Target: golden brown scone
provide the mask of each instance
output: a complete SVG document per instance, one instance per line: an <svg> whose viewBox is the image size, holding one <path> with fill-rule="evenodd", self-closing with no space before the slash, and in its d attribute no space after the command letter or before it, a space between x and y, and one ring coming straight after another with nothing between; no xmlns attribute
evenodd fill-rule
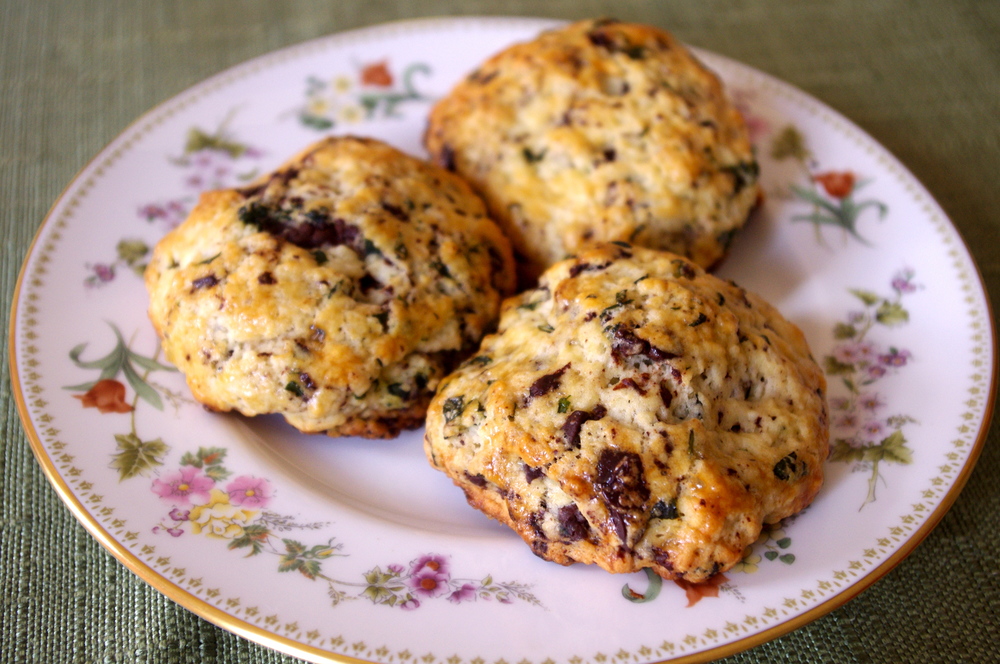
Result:
<svg viewBox="0 0 1000 664"><path fill-rule="evenodd" d="M425 450L433 466L448 474L473 506L514 529L540 557L560 563L595 563L612 572L633 572L648 567L663 577L699 582L732 566L760 533L763 522L773 523L808 506L821 486L829 437L824 375L811 356L802 332L759 297L713 276L676 254L606 243L549 268L537 288L505 301L498 331L485 338L479 351L443 382L428 411Z"/></svg>
<svg viewBox="0 0 1000 664"><path fill-rule="evenodd" d="M374 140L338 136L315 144L280 169L246 188L205 193L186 221L164 237L157 246L145 276L151 299L149 313L169 360L183 372L195 397L211 409L249 414L280 413L300 431L385 438L422 424L427 404L439 381L496 321L502 297L514 289L511 247L478 198L458 176Z"/></svg>
<svg viewBox="0 0 1000 664"><path fill-rule="evenodd" d="M507 49L487 60L433 108L424 140L436 162L464 176L483 197L513 243L523 281L530 284L543 269L590 241L622 241L681 253L707 269L723 259L734 233L743 226L758 197L758 169L742 116L726 98L720 81L666 31L648 26L601 20L578 22Z"/></svg>

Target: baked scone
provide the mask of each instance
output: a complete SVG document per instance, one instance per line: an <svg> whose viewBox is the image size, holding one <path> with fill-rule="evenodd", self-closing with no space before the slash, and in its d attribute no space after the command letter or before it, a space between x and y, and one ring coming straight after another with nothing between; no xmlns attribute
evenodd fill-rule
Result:
<svg viewBox="0 0 1000 664"><path fill-rule="evenodd" d="M557 264L544 273L537 288L505 301L497 333L486 336L479 351L443 382L428 411L425 450L432 465L448 474L473 506L514 529L540 557L563 564L593 562L612 572L633 572L648 567L663 577L698 582L733 566L763 527L802 510L821 487L829 440L825 377L811 356L802 332L758 296L709 274L677 254L605 243Z"/></svg>
<svg viewBox="0 0 1000 664"><path fill-rule="evenodd" d="M515 287L511 248L481 201L459 177L374 140L336 136L316 143L281 168L246 188L205 192L187 220L158 242L144 277L150 296L149 314L168 358L183 372L194 397L211 409L253 415L278 412L300 431L383 438L422 424L429 399L441 379L495 325L502 299Z"/></svg>
<svg viewBox="0 0 1000 664"><path fill-rule="evenodd" d="M424 144L438 163L464 176L486 200L490 210L512 241L524 283L531 283L545 267L577 251L588 241L623 241L684 254L702 267L711 268L723 258L735 232L743 226L758 197L758 169L743 118L726 97L720 80L668 33L655 27L592 19L545 32L532 41L514 45L487 60L432 108Z"/></svg>

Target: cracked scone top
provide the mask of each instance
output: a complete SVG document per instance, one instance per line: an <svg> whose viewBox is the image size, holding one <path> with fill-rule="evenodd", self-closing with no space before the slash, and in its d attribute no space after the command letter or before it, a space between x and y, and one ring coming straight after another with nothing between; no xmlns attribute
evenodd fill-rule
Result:
<svg viewBox="0 0 1000 664"><path fill-rule="evenodd" d="M428 401L439 381L497 320L501 299L513 289L513 264L509 245L477 196L456 176L374 140L340 137L320 141L270 175L245 188L206 192L186 221L159 241L145 275L150 297L150 316L169 359L183 372L195 397L211 409L253 415L278 412L301 431L373 437L386 437L422 424Z"/></svg>
<svg viewBox="0 0 1000 664"><path fill-rule="evenodd" d="M666 31L649 26L602 20L578 22L513 46L486 60L432 109L424 143L438 163L463 175L480 193L511 238L524 280L529 282L545 268L591 241L624 241L683 254L707 269L723 259L734 233L743 226L758 197L757 167L743 118L726 97L721 82Z"/></svg>
<svg viewBox="0 0 1000 664"><path fill-rule="evenodd" d="M560 563L595 563L612 572L633 572L648 567L661 576L699 582L735 564L763 527L804 509L819 491L828 450L828 419L824 376L811 356L802 332L758 296L708 274L677 254L607 243L550 267L537 287L505 302L498 331L485 338L478 352L443 382L428 411L425 450L432 465L448 474L473 506L514 529L540 557Z"/></svg>

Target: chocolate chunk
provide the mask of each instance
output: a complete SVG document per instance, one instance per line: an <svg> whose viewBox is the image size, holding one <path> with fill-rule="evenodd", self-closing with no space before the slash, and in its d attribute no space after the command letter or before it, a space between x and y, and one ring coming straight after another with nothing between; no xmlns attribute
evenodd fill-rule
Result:
<svg viewBox="0 0 1000 664"><path fill-rule="evenodd" d="M525 470L524 470L526 482L530 484L534 480L544 476L544 469L540 468L536 468L529 466L525 463Z"/></svg>
<svg viewBox="0 0 1000 664"><path fill-rule="evenodd" d="M594 486L610 508L626 511L641 509L649 499L650 493L645 481L643 463L638 454L615 449L603 449L597 464L597 475Z"/></svg>
<svg viewBox="0 0 1000 664"><path fill-rule="evenodd" d="M529 388L529 399L540 397L559 387L562 375L571 365L568 363L558 370L550 374L545 375L537 379Z"/></svg>
<svg viewBox="0 0 1000 664"><path fill-rule="evenodd" d="M660 396L663 403L666 408L669 409L671 405L673 396L672 392L668 383L664 382L661 382L659 390Z"/></svg>
<svg viewBox="0 0 1000 664"><path fill-rule="evenodd" d="M277 283L276 280L271 272L262 272L258 277L258 283L265 285L271 285Z"/></svg>
<svg viewBox="0 0 1000 664"><path fill-rule="evenodd" d="M598 405L590 412L579 410L572 412L567 418L562 427L562 432L567 443L572 448L580 448L580 431L584 423L591 420L598 420L604 417L608 411L601 405Z"/></svg>
<svg viewBox="0 0 1000 664"><path fill-rule="evenodd" d="M637 336L629 329L622 326L617 326L614 330L612 337L612 347L611 354L613 359L618 363L622 363L626 359L638 355L649 355L651 347L649 342Z"/></svg>
<svg viewBox="0 0 1000 664"><path fill-rule="evenodd" d="M401 221L409 221L409 215L400 207L383 202L382 207L385 211Z"/></svg>
<svg viewBox="0 0 1000 664"><path fill-rule="evenodd" d="M301 372L299 375L299 379L303 385L307 388L311 390L315 390L317 386L309 374L305 372Z"/></svg>
<svg viewBox="0 0 1000 664"><path fill-rule="evenodd" d="M590 534L590 526L585 517L584 517L574 502L559 509L558 513L559 529L560 537L572 542L584 539Z"/></svg>
<svg viewBox="0 0 1000 664"><path fill-rule="evenodd" d="M632 378L625 378L618 383L612 390L631 389L644 396L646 394L646 390L635 382Z"/></svg>
<svg viewBox="0 0 1000 664"><path fill-rule="evenodd" d="M616 326L612 335L612 347L611 354L613 359L618 363L622 363L626 359L638 355L643 355L657 361L662 361L677 358L677 354L653 346L646 340L636 335L631 329L621 326Z"/></svg>
<svg viewBox="0 0 1000 664"><path fill-rule="evenodd" d="M486 486L487 482L485 478L480 474L473 475L467 472L465 474L466 479L473 484L481 488Z"/></svg>
<svg viewBox="0 0 1000 664"><path fill-rule="evenodd" d="M606 269L611 263L610 261L608 262L596 265L589 263L579 263L574 265L570 268L569 275L570 277L574 277L583 272L592 271L598 271Z"/></svg>
<svg viewBox="0 0 1000 664"><path fill-rule="evenodd" d="M449 144L444 144L441 149L440 155L438 157L438 164L444 168L452 172L456 171L455 151Z"/></svg>
<svg viewBox="0 0 1000 664"><path fill-rule="evenodd" d="M209 275L192 281L192 286L193 290L198 290L204 288L209 288L218 284L218 280L213 273Z"/></svg>

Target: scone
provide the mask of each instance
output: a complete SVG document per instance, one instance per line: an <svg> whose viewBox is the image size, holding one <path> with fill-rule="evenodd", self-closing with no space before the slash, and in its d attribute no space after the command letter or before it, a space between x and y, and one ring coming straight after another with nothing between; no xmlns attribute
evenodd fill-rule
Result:
<svg viewBox="0 0 1000 664"><path fill-rule="evenodd" d="M429 408L424 448L432 465L448 474L473 506L514 529L540 557L563 564L592 562L614 573L650 568L662 577L698 582L733 566L763 527L801 510L811 502L821 486L829 442L825 381L800 330L758 296L709 274L678 254L606 243L550 267L537 287L505 302L498 331L485 338L479 351L442 383Z"/></svg>
<svg viewBox="0 0 1000 664"><path fill-rule="evenodd" d="M275 172L244 188L205 193L186 221L159 241L144 277L150 296L149 314L169 360L182 371L195 398L211 409L253 415L278 412L301 431L383 438L422 424L429 399L442 377L495 326L502 298L515 287L511 247L478 198L459 177L374 140L338 136L315 144Z"/></svg>
<svg viewBox="0 0 1000 664"><path fill-rule="evenodd" d="M742 116L725 96L721 81L667 32L648 26L602 20L581 22L543 33L532 41L515 45L488 59L433 107L425 137L426 147L438 163L464 176L482 196L512 241L524 282L530 283L545 268L591 241L622 241L683 254L702 267L711 268L723 258L735 233L744 225L758 197L758 169Z"/></svg>

